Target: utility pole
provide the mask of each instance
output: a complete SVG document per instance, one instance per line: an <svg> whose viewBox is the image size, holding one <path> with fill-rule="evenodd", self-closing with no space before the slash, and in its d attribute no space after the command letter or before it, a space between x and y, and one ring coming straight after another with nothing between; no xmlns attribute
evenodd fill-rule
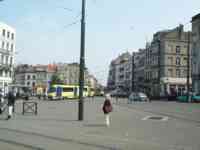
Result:
<svg viewBox="0 0 200 150"><path fill-rule="evenodd" d="M187 55L188 59L187 60L187 99L189 103L190 101L189 93L190 91L190 31L188 31L188 40Z"/></svg>
<svg viewBox="0 0 200 150"><path fill-rule="evenodd" d="M135 80L134 82L135 78L135 72L134 74L135 70L135 65L134 58L135 54L133 51L132 56L132 82L131 91L134 92L135 90Z"/></svg>
<svg viewBox="0 0 200 150"><path fill-rule="evenodd" d="M83 112L84 114L84 99L83 95L84 83L84 78L85 62L85 1L87 0L82 0L82 10L81 27L81 38L80 55L80 64L79 81L79 89L80 87L79 94L79 102L78 107L79 105L78 112L78 120L81 121L82 121L84 117Z"/></svg>

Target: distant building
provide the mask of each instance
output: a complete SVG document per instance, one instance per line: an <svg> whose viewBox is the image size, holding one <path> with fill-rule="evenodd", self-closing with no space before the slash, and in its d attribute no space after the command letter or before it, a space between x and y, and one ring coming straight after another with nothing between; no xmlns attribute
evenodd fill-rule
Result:
<svg viewBox="0 0 200 150"><path fill-rule="evenodd" d="M114 90L116 87L116 65L115 60L111 60L113 61L110 63L108 75L107 85L107 89L110 90Z"/></svg>
<svg viewBox="0 0 200 150"><path fill-rule="evenodd" d="M26 65L20 65L15 68L15 70L14 83L20 85L27 86L31 88L36 86L36 77L37 75L35 71L33 66L31 66L24 64Z"/></svg>
<svg viewBox="0 0 200 150"><path fill-rule="evenodd" d="M132 55L128 52L122 54L112 61L109 68L109 72L107 84L107 87L109 90L120 89L124 91L129 92L131 91L131 81L132 75L131 77L132 65Z"/></svg>
<svg viewBox="0 0 200 150"><path fill-rule="evenodd" d="M15 57L15 48L16 34L15 29L10 26L3 23L0 23L0 88L6 92L7 87L11 82L12 84L13 70L14 63Z"/></svg>
<svg viewBox="0 0 200 150"><path fill-rule="evenodd" d="M74 84L78 85L79 83L79 72L80 68L78 63L58 63L57 66L58 66L57 70L57 74L59 74L59 75L66 85L67 84ZM85 85L86 85L90 84L87 82L89 82L88 77L89 77L89 73L87 69L85 69L84 75L85 81Z"/></svg>
<svg viewBox="0 0 200 150"><path fill-rule="evenodd" d="M178 94L181 95L187 88L186 84L187 78L187 63L188 55L187 57L188 45L188 36L189 32L184 32L183 25L179 25L181 26L175 28L175 29L158 32L153 36L153 40L150 45L147 46L146 55L145 81L147 86L146 89L150 95L155 96L162 96ZM191 83L191 77L190 79L190 85ZM191 74L191 69L190 71L190 76ZM191 52L191 49L188 51Z"/></svg>
<svg viewBox="0 0 200 150"><path fill-rule="evenodd" d="M200 93L200 14L198 14L193 17L192 18L192 77L193 89L196 93Z"/></svg>
<svg viewBox="0 0 200 150"><path fill-rule="evenodd" d="M34 65L36 66L31 65L23 64L25 65L20 65L15 68L15 74L14 83L16 84L30 87L32 89L33 93L38 94L43 94L47 92L48 87L51 80L52 75L57 71L57 67L55 64L43 65Z"/></svg>
<svg viewBox="0 0 200 150"><path fill-rule="evenodd" d="M98 80L93 76L95 75L88 75L88 81L87 81L89 86L94 89L94 90L98 88Z"/></svg>
<svg viewBox="0 0 200 150"><path fill-rule="evenodd" d="M139 49L139 51L137 52L133 52L134 58L134 90L140 92L145 92L145 82L144 84L145 78L145 65L146 53L146 49Z"/></svg>

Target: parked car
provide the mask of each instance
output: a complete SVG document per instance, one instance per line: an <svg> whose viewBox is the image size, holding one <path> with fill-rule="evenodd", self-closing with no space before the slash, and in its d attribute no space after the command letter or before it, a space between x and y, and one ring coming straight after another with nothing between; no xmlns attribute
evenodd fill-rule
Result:
<svg viewBox="0 0 200 150"><path fill-rule="evenodd" d="M114 97L124 97L122 98L127 97L128 97L128 96L127 92L120 90L114 90L110 92L111 96Z"/></svg>
<svg viewBox="0 0 200 150"><path fill-rule="evenodd" d="M195 102L200 102L200 94L193 93L189 93L189 101L188 101L187 96L187 95L178 96L177 99L178 102Z"/></svg>
<svg viewBox="0 0 200 150"><path fill-rule="evenodd" d="M129 95L128 102L139 101L149 101L149 99L145 93L139 92L133 92Z"/></svg>

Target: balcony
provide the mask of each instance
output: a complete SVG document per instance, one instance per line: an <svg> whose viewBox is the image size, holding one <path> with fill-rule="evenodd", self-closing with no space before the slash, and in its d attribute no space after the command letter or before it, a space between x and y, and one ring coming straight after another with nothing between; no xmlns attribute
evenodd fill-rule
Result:
<svg viewBox="0 0 200 150"><path fill-rule="evenodd" d="M0 53L1 53L5 55L14 55L14 52L9 50L9 51L5 49L0 48Z"/></svg>
<svg viewBox="0 0 200 150"><path fill-rule="evenodd" d="M0 70L4 70L11 71L12 67L12 65L6 64L0 64Z"/></svg>

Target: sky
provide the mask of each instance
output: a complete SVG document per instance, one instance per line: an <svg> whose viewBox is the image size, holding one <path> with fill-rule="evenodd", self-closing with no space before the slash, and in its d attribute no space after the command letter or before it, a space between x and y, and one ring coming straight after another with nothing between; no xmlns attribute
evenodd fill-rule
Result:
<svg viewBox="0 0 200 150"><path fill-rule="evenodd" d="M192 17L200 12L200 0L124 0L86 0L86 35L85 56L86 66L92 74L96 76L100 83L106 85L110 61L123 53L128 51L131 52L136 51L140 48L144 48L147 41L150 42L154 33L161 30L174 28L180 24L186 25L186 30L190 30L191 28L190 22ZM16 31L16 63L39 64L46 64L56 62L63 62L68 63L75 62L79 62L80 52L80 30L81 8L81 0L5 0L0 2L0 21L13 27Z"/></svg>

